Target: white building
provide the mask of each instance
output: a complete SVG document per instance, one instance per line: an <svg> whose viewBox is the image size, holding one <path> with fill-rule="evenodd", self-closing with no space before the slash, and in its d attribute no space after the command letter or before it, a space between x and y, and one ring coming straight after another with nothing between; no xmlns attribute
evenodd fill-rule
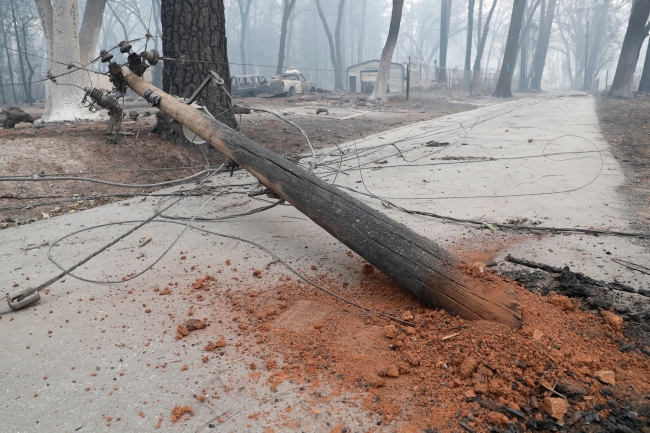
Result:
<svg viewBox="0 0 650 433"><path fill-rule="evenodd" d="M377 76L380 60L370 60L347 68L346 78L348 91L358 93L372 93ZM390 93L402 93L406 92L406 66L398 63L391 63L390 74L387 91ZM411 87L418 82L418 78L413 75L417 71L411 70Z"/></svg>

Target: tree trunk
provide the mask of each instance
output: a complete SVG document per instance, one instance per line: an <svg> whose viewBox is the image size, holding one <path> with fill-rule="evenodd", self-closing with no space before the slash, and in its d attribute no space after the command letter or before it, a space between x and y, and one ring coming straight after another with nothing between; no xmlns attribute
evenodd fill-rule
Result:
<svg viewBox="0 0 650 433"><path fill-rule="evenodd" d="M342 61L340 57L340 23L342 16L342 12L345 0L340 0L339 7L339 13L337 17L337 22L335 32L338 33L336 45L331 33L325 16L320 3L320 0L315 0L319 16L328 40L330 51L330 56L334 70L335 84L335 89L343 89L343 83L341 67Z"/></svg>
<svg viewBox="0 0 650 433"><path fill-rule="evenodd" d="M161 15L163 43L163 50L166 57L174 59L184 58L198 60L198 62L187 62L176 60L165 60L165 74L163 74L163 87L166 92L181 96L192 93L209 74L210 69L216 72L224 79L226 88L230 92L230 80L225 31L225 16L223 0L163 0L161 6ZM227 94L214 86L207 86L202 93L198 103L204 106L221 122L235 129L237 124L231 109L231 101Z"/></svg>
<svg viewBox="0 0 650 433"><path fill-rule="evenodd" d="M459 268L459 259L438 246L435 242L418 234L311 173L232 130L198 113L162 91L159 109L169 115L248 171L261 182L330 234L419 298L428 306L443 309L469 320L487 320L501 323L514 328L521 328L522 317L505 295L493 292L488 295L481 279L469 277ZM141 96L151 86L123 66L122 71L130 87ZM394 0L394 10L396 3L402 6L403 0Z"/></svg>
<svg viewBox="0 0 650 433"><path fill-rule="evenodd" d="M85 94L83 88L89 86L88 74L84 71L70 72L67 65L81 65L78 29L78 19L77 0L56 0L52 5L52 54L51 59L56 59L57 62L51 62L50 69L52 75L56 77L56 84L48 80L49 96L42 119L47 122L82 119L92 119L96 116L80 104Z"/></svg>
<svg viewBox="0 0 650 433"><path fill-rule="evenodd" d="M248 24L250 8L252 0L238 0L238 2L240 13L241 28L240 31L240 57L242 65L242 74L247 74L247 68L246 45L246 38L249 24Z"/></svg>
<svg viewBox="0 0 650 433"><path fill-rule="evenodd" d="M80 44L80 60L83 65L87 65L93 59L97 45L105 7L106 0L87 0L81 27L79 32Z"/></svg>
<svg viewBox="0 0 650 433"><path fill-rule="evenodd" d="M526 91L528 88L527 76L528 78L528 56L529 34L534 14L541 0L537 0L532 6L529 3L530 9L527 15L525 12L524 15L519 45L520 46L519 73L519 91Z"/></svg>
<svg viewBox="0 0 650 433"><path fill-rule="evenodd" d="M446 81L446 63L448 46L449 24L449 8L450 10L449 0L441 0L440 31L440 44L439 67L441 68L438 74L438 81Z"/></svg>
<svg viewBox="0 0 650 433"><path fill-rule="evenodd" d="M344 89L343 72L343 65L344 65L342 52L341 47L341 33L343 14L345 0L339 0L338 11L334 38L337 62L335 69L335 88L342 90Z"/></svg>
<svg viewBox="0 0 650 433"><path fill-rule="evenodd" d="M283 73L284 60L285 56L285 48L287 35L288 21L297 0L284 0L283 16L282 20L280 36L280 40L278 58L278 62L276 70L276 74L279 75Z"/></svg>
<svg viewBox="0 0 650 433"><path fill-rule="evenodd" d="M383 102L387 101L386 93L386 89L390 76L391 63L399 32L402 14L404 0L393 0L391 19L387 39L383 49L376 81L373 91L369 99L372 100L379 100Z"/></svg>
<svg viewBox="0 0 650 433"><path fill-rule="evenodd" d="M152 7L153 8L152 15L152 20L154 21L156 30L156 35L161 35L160 19L161 17L161 0L152 0ZM162 74L164 67L164 61L160 61L159 63L152 68L152 83L156 86L162 88ZM160 38L154 38L154 47L159 50L163 55L162 48L160 45Z"/></svg>
<svg viewBox="0 0 650 433"><path fill-rule="evenodd" d="M471 68L471 54L472 48L473 26L473 20L474 12L475 0L469 0L468 7L467 37L466 43L465 64L465 71L469 71Z"/></svg>
<svg viewBox="0 0 650 433"><path fill-rule="evenodd" d="M650 93L650 46L646 49L646 54L641 79L639 84L638 93L642 93L646 94ZM650 40L649 43L650 45Z"/></svg>
<svg viewBox="0 0 650 433"><path fill-rule="evenodd" d="M7 40L6 30L4 26L4 23L2 19L0 19L0 31L2 31L4 43L4 46L7 58L8 69L8 73L11 83L14 99L14 101L17 105L18 99L15 87L13 73L13 69L11 59L11 55L9 51L9 46Z"/></svg>
<svg viewBox="0 0 650 433"><path fill-rule="evenodd" d="M10 3L11 4L12 20L16 42L17 50L17 54L19 61L23 87L25 95L26 102L30 104L32 103L30 91L30 85L26 76L25 68L23 59L24 55L23 47L21 45L21 39L18 30L17 18L15 12L15 2L11 0Z"/></svg>
<svg viewBox="0 0 650 433"><path fill-rule="evenodd" d="M587 63L585 74L585 90L590 90L595 77L598 73L596 69L598 59L603 43L604 38L607 32L607 21L610 3L610 0L604 0L603 2L596 10L595 18L593 24L589 30L589 34L592 41L589 48Z"/></svg>
<svg viewBox="0 0 650 433"><path fill-rule="evenodd" d="M477 47L477 53L474 64L473 69L475 73L481 73L481 64L488 33L491 20L498 0L494 0L486 18L486 19L481 38Z"/></svg>
<svg viewBox="0 0 650 433"><path fill-rule="evenodd" d="M508 36L502 64L496 88L493 96L498 97L512 97L512 81L513 73L516 63L519 38L521 30L522 22L525 10L526 0L514 0Z"/></svg>
<svg viewBox="0 0 650 433"><path fill-rule="evenodd" d="M634 0L630 17L625 37L623 43L616 71L608 97L627 98L634 98L634 93L633 85L634 83L634 74L643 41L648 34L647 22L650 15L650 0Z"/></svg>
<svg viewBox="0 0 650 433"><path fill-rule="evenodd" d="M536 91L541 91L541 85L550 38L557 0L549 0L548 6L544 14L544 19L540 26L533 63L533 76L531 86L531 90Z"/></svg>
<svg viewBox="0 0 650 433"><path fill-rule="evenodd" d="M361 18L360 21L358 44L358 52L357 59L358 63L364 62L364 53L365 31L366 20L367 8L367 0L362 0Z"/></svg>

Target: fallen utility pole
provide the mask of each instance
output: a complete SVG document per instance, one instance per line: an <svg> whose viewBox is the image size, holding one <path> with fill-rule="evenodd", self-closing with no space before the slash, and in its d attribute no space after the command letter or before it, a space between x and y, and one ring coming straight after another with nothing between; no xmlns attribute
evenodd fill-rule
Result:
<svg viewBox="0 0 650 433"><path fill-rule="evenodd" d="M241 134L190 107L185 103L144 81L141 77L147 67L140 59L156 62L157 53L145 52L140 54L130 53L128 64L122 65L111 62L109 68L112 81L118 90L123 93L127 86L169 116L256 177L260 182L373 265L417 296L429 306L443 309L467 319L495 321L513 327L521 327L521 315L507 300L485 292L479 279L468 277L459 267L459 260L433 242L324 181L298 165L252 141ZM217 84L222 85L224 81L213 73ZM103 60L108 62L113 56L105 53ZM122 46L121 51L128 52L127 47Z"/></svg>

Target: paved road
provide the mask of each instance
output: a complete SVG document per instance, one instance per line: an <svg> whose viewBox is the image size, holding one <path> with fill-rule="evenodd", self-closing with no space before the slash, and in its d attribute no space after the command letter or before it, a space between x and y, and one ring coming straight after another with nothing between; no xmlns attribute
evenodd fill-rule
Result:
<svg viewBox="0 0 650 433"><path fill-rule="evenodd" d="M183 219L149 224L77 270L74 275L97 282L84 282L69 276L54 284L36 305L13 314L0 305L0 388L1 432L152 431L160 421L162 431L264 431L265 426L278 424L281 411L289 404L296 409L284 417L295 422L281 431L327 431L327 426L343 417L354 430L377 420L335 399L327 403L306 403L304 391L283 383L275 393L263 381L251 381L246 365L259 359L251 352L236 351L237 331L218 324L233 316L227 305L196 305L178 295L202 274L223 266L224 282L237 276L239 284L255 284L251 269L264 268L274 259L247 241L258 243L299 268L321 258L330 272L351 275L359 263L347 255L347 249L289 205L242 217L217 221L195 220L194 226L241 239L233 239L195 230L184 231ZM638 288L647 288L649 283L609 260L616 256L648 266L647 248L636 240L608 236L519 234L480 228L399 212L389 202L410 209L490 223L525 219L542 227L571 227L628 230L627 203L621 188L624 176L599 130L593 97L548 95L501 103L359 139L338 148L318 152L319 175L357 192L356 196L461 255L501 259L506 253L559 266L566 264L595 278L623 280ZM0 231L0 254L4 271L0 276L3 292L39 284L58 272L50 258L66 268L135 225L128 222L147 218L171 200L167 197L131 200ZM256 187L254 179L243 172L231 177L222 174L203 186L220 193L206 205L207 196L187 198L166 212L167 216L213 218L245 212L272 203L265 199L250 199L245 193ZM194 304L196 317L208 317L213 326L206 332L225 336L229 344L222 356L203 364L203 339L174 340L174 318L184 318ZM191 405L196 415L172 425L170 421L171 408L178 405ZM153 263L171 246L169 253L140 278L121 282ZM152 290L167 286L176 291L172 302ZM264 278L275 278L289 271L274 265ZM212 397L202 404L193 397L205 388ZM271 413L267 417L247 418L258 411ZM225 264L228 258L239 268L238 274ZM144 248L137 245L146 237L153 238ZM322 411L320 417L308 416L315 409ZM167 190L191 189L193 185Z"/></svg>

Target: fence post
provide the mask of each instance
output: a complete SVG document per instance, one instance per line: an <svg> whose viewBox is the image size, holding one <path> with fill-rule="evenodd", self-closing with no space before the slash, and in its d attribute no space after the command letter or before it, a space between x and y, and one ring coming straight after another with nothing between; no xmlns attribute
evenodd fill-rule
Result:
<svg viewBox="0 0 650 433"><path fill-rule="evenodd" d="M406 100L409 101L410 99L410 56L408 57L407 72L407 83L406 96Z"/></svg>

